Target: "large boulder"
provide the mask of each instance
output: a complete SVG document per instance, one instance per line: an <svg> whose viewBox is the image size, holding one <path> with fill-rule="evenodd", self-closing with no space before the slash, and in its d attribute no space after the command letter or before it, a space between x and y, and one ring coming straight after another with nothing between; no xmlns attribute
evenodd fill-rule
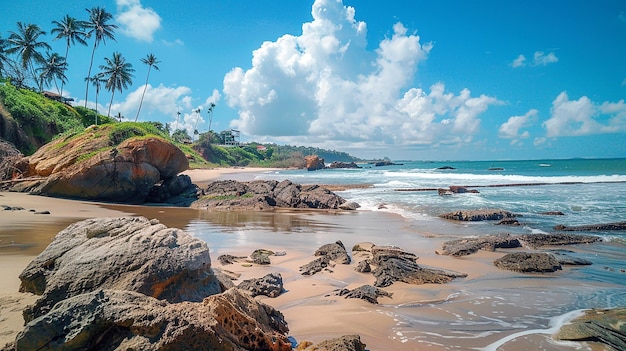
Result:
<svg viewBox="0 0 626 351"><path fill-rule="evenodd" d="M202 194L199 199L192 203L190 207L203 209L210 208L229 210L265 210L279 208L338 209L346 200L322 186L314 185L300 185L287 180L279 182L272 180L260 180L248 182L240 182L232 180L210 182L205 188L200 190Z"/></svg>
<svg viewBox="0 0 626 351"><path fill-rule="evenodd" d="M244 280L237 286L240 289L248 291L253 297L261 295L266 296L273 298L278 296L282 293L283 289L283 281L282 276L278 273L270 273L261 278L255 278Z"/></svg>
<svg viewBox="0 0 626 351"><path fill-rule="evenodd" d="M366 344L362 343L359 335L345 335L338 338L331 339L323 341L317 344L313 344L309 342L304 342L298 345L296 349L298 351L366 351Z"/></svg>
<svg viewBox="0 0 626 351"><path fill-rule="evenodd" d="M130 290L170 302L191 301L200 301L207 296L223 292L223 286L213 272L208 248L206 243L179 229L169 228L155 220L149 220L143 217L122 217L90 219L72 224L57 234L51 244L30 263L20 275L21 283L20 291L42 295L35 305L26 310L24 314L27 320L42 316L58 302L70 297L99 289Z"/></svg>
<svg viewBox="0 0 626 351"><path fill-rule="evenodd" d="M50 311L27 324L24 331L19 334L15 343L15 350L224 350L259 350L286 351L291 350L291 343L284 334L289 331L283 315L272 307L256 301L249 295L237 289L231 289L223 293L208 297L200 302L187 302L171 304L136 292L113 290L97 290L69 298L60 302Z"/></svg>
<svg viewBox="0 0 626 351"><path fill-rule="evenodd" d="M325 168L324 159L323 159L316 155L310 155L304 157L305 161L305 168L309 171L313 171Z"/></svg>
<svg viewBox="0 0 626 351"><path fill-rule="evenodd" d="M480 250L493 251L498 248L516 248L522 246L518 238L514 237L509 234L503 234L501 235L491 235L474 238L450 240L452 241L443 242L441 250L436 250L437 254L447 255L459 257L469 255L475 253Z"/></svg>
<svg viewBox="0 0 626 351"><path fill-rule="evenodd" d="M567 324L563 325L554 337L559 340L580 341L591 341L603 343L615 350L626 350L626 306L613 309L593 309L585 311L584 315L576 318Z"/></svg>
<svg viewBox="0 0 626 351"><path fill-rule="evenodd" d="M350 264L351 259L346 250L342 242L339 240L334 243L322 245L320 248L318 248L314 254L316 256L325 256L339 264Z"/></svg>
<svg viewBox="0 0 626 351"><path fill-rule="evenodd" d="M80 136L60 138L43 146L31 156L24 159L24 180L14 186L13 190L30 192L43 195L120 202L143 203L156 183L169 180L189 167L188 160L180 149L168 141L159 137L124 138L118 135L112 127L103 127L93 126Z"/></svg>

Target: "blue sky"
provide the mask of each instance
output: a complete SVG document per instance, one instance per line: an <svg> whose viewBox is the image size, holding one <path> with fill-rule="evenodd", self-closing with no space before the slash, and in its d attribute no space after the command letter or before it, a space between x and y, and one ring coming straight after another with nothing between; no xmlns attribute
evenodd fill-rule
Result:
<svg viewBox="0 0 626 351"><path fill-rule="evenodd" d="M217 131L232 128L242 131L241 140L315 146L345 151L359 157L428 160L527 159L585 157L626 157L626 2L618 0L586 1L408 1L323 0L311 1L271 0L185 1L127 0L85 1L29 0L3 4L0 33L6 39L17 21L36 24L49 33L53 22L67 14L86 21L87 9L100 5L115 16L116 39L98 47L95 55L94 70L116 51L121 53L136 70L133 86L114 96L112 111L134 121L148 69L140 60L151 52L160 60L159 71L152 70L139 120L155 120L192 131L196 125L200 133L209 129L208 104L215 103L211 128ZM88 40L89 45L69 48L66 94L76 99L76 104L84 104L85 84L93 40ZM106 111L111 94L105 91L99 95L99 111ZM47 35L54 51L64 54L65 44ZM88 103L94 107L95 95L91 87Z"/></svg>

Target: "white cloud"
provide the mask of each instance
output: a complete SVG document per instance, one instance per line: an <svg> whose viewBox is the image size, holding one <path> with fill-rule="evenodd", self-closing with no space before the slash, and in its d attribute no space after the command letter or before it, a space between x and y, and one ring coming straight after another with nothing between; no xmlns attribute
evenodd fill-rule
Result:
<svg viewBox="0 0 626 351"><path fill-rule="evenodd" d="M526 58L525 56L520 54L511 64L512 67L515 68L520 67L524 67L526 64Z"/></svg>
<svg viewBox="0 0 626 351"><path fill-rule="evenodd" d="M183 41L179 39L176 39L173 41L162 40L162 44L169 47L176 46L183 46L185 45Z"/></svg>
<svg viewBox="0 0 626 351"><path fill-rule="evenodd" d="M355 20L355 10L336 0L316 0L312 7L313 22L303 23L301 36L285 35L272 42L266 42L253 53L252 68L246 70L236 67L224 77L224 94L229 105L239 110L239 118L230 125L257 139L270 135L275 140L331 144L344 142L342 149L346 149L346 142L371 148L383 145L414 145L470 142L480 123L479 117L490 105L500 103L497 99L486 96L472 97L468 88L457 94L446 92L444 83L433 84L429 92L410 87L417 72L418 64L426 60L432 47L431 43L422 43L419 36L397 22L393 27L393 34L381 41L375 51L366 51L366 23Z"/></svg>
<svg viewBox="0 0 626 351"><path fill-rule="evenodd" d="M546 144L547 140L545 137L538 137L534 139L533 144L535 146L541 146L545 144Z"/></svg>
<svg viewBox="0 0 626 351"><path fill-rule="evenodd" d="M126 35L141 41L152 42L154 33L161 27L161 18L152 8L145 8L141 5L140 0L116 0L118 12L116 19L120 26L121 31Z"/></svg>
<svg viewBox="0 0 626 351"><path fill-rule="evenodd" d="M568 96L566 92L562 92L555 98L551 111L551 118L545 121L543 125L546 130L548 137L565 136L577 136L608 133L626 132L626 106L622 100L616 103L604 102L601 106L596 106L588 97L584 96L576 100L569 100ZM608 120L604 123L597 121L601 117L608 117Z"/></svg>
<svg viewBox="0 0 626 351"><path fill-rule="evenodd" d="M558 58L556 56L553 51L547 54L547 55L540 51L538 51L534 53L533 64L535 66L545 66L551 63L555 63L558 62Z"/></svg>
<svg viewBox="0 0 626 351"><path fill-rule="evenodd" d="M554 52L550 52L546 55L543 51L536 51L533 56L533 59L530 63L531 66L546 66L551 63L555 63L558 62L558 58ZM524 67L527 65L527 60L524 55L521 54L510 64L513 68Z"/></svg>
<svg viewBox="0 0 626 351"><path fill-rule="evenodd" d="M498 136L501 138L513 139L520 138L527 138L530 132L526 131L520 133L520 129L527 127L536 119L538 111L536 109L532 109L525 114L521 116L514 116L510 117L507 121L501 125L498 131Z"/></svg>

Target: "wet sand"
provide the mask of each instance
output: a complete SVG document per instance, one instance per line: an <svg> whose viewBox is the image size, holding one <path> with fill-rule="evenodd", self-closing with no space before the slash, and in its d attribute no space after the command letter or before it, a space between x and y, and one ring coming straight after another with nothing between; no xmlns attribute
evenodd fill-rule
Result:
<svg viewBox="0 0 626 351"><path fill-rule="evenodd" d="M400 217L386 213L359 211L339 214L319 212L210 212L184 208L114 205L57 199L14 193L0 193L0 205L20 206L26 209L21 211L0 211L0 237L3 245L0 251L0 345L13 340L22 326L21 309L37 297L18 292L20 272L51 240L54 235L70 223L86 218L128 215L139 215L158 219L167 226L183 228L209 244L214 267L240 274L239 281L278 271L283 276L286 292L276 298L257 298L281 311L289 325L291 335L299 341L308 340L315 342L346 334L359 334L370 350L405 350L409 349L450 350L482 349L510 335L536 328L541 332L521 335L506 343L497 350L574 350L571 345L556 343L540 330L548 329L549 319L575 309L580 298L600 300L615 292L614 286L585 285L568 277L571 268L552 275L524 275L498 270L491 263L505 252L486 252L460 259L435 255L435 248L455 235L445 233L438 221L409 224ZM335 295L339 288L353 288L374 282L373 275L355 273L354 268L361 258L355 253L351 265L337 265L331 268L332 272L322 272L306 278L300 274L299 267L312 260L314 252L320 245L341 240L349 251L354 244L361 242L373 242L380 245L395 245L417 254L422 265L468 273L468 277L442 285L429 284L418 286L396 283L384 290L394 294L391 298L380 298L378 306L360 300L348 300ZM273 256L271 265L248 267L238 264L222 266L216 259L220 254L247 255L258 248L287 252L285 256ZM220 171L186 171L196 184L213 180L236 177L240 180L251 180L257 170L224 169ZM51 214L36 214L28 210L47 211Z"/></svg>

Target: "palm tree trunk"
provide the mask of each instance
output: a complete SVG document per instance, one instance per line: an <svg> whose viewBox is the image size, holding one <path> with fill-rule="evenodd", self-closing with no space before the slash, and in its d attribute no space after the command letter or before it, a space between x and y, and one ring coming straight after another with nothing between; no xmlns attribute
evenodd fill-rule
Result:
<svg viewBox="0 0 626 351"><path fill-rule="evenodd" d="M66 47L66 51L64 59L64 61L66 64L65 68L66 67L67 69L67 59L69 48L69 42L68 45ZM64 81L62 81L61 88L59 93L61 96L62 99L63 97L63 95ZM58 90L58 87L57 88Z"/></svg>
<svg viewBox="0 0 626 351"><path fill-rule="evenodd" d="M142 97L140 103L135 120L136 123L140 112L145 94L146 91L149 78L151 66L149 66L149 69L147 75L146 82L144 86L144 90L142 94Z"/></svg>
<svg viewBox="0 0 626 351"><path fill-rule="evenodd" d="M92 51L90 64L88 73L87 77L91 77L91 72L95 50L97 46L97 42L98 41L94 42L94 46ZM87 108L88 93L89 81L87 81L86 87L85 104L85 108Z"/></svg>
<svg viewBox="0 0 626 351"><path fill-rule="evenodd" d="M113 96L114 98L115 88L112 92L112 94L109 106L107 117L110 117L110 111L112 106Z"/></svg>

